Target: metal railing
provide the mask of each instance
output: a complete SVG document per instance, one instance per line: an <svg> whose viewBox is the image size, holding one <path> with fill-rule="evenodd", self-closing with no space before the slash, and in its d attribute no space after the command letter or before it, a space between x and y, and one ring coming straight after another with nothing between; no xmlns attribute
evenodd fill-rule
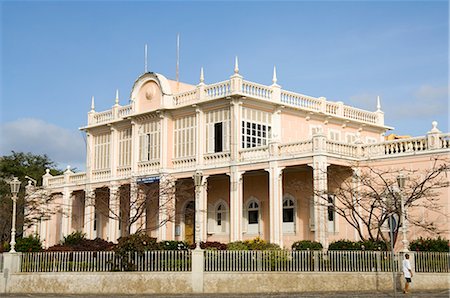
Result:
<svg viewBox="0 0 450 298"><path fill-rule="evenodd" d="M45 252L23 253L21 257L21 272L90 272L94 271L98 272L121 271L141 271L182 272L191 271L191 255L190 251L149 251L142 253L128 253L123 255L119 255L111 251L92 252L78 251L76 252Z"/></svg>
<svg viewBox="0 0 450 298"><path fill-rule="evenodd" d="M415 268L415 272L424 273L450 273L450 253L440 252L415 252L414 255Z"/></svg>
<svg viewBox="0 0 450 298"><path fill-rule="evenodd" d="M275 250L273 251L205 251L205 271L214 272L234 271L235 272L267 272L271 271L276 272L349 272L392 272L392 259L389 252L361 251L330 251L326 252L318 251L299 251ZM398 255L394 257L396 269L398 267Z"/></svg>

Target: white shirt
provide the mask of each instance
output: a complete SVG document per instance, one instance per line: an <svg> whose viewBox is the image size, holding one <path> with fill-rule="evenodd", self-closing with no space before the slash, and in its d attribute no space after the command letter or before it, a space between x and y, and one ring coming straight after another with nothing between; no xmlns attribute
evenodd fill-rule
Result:
<svg viewBox="0 0 450 298"><path fill-rule="evenodd" d="M402 268L403 266L403 271L405 278L411 278L411 272L410 274L411 266L409 259L404 259L402 265L403 265Z"/></svg>

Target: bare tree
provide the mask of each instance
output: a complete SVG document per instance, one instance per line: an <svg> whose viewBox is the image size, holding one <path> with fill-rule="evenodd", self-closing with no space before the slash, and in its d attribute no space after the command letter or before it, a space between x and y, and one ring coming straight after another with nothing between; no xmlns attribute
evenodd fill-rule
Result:
<svg viewBox="0 0 450 298"><path fill-rule="evenodd" d="M185 179L174 181L169 175L162 175L159 180L151 183L138 183L134 185L127 184L121 186L116 189L112 188L100 188L95 191L95 199L89 203L95 206L97 214L106 218L119 221L123 235L129 235L134 224L136 232L144 232L149 233L170 222L174 224L176 216L176 207L177 203L184 198L190 197L194 198L194 187L192 181ZM116 191L117 203L110 200L111 191Z"/></svg>
<svg viewBox="0 0 450 298"><path fill-rule="evenodd" d="M449 177L450 165L448 159L433 156L430 161L430 167L426 170L386 167L376 167L370 163L357 163L344 167L331 166L328 171L328 190L324 191L313 190L312 185L306 185L301 181L301 187L311 189L311 193L320 198L318 204L327 209L328 213L334 213L342 218L355 229L362 240L383 241L388 242L389 238L389 217L395 213L400 220L402 214L401 195L403 196L403 201L406 218L409 224L429 233L437 235L446 231L443 225L439 225L435 217L428 217L416 211L424 210L428 213L448 218L449 214L445 214L440 197L449 186ZM401 171L407 178L405 185L401 190L397 185L397 177ZM394 244L403 223L399 221L394 230Z"/></svg>

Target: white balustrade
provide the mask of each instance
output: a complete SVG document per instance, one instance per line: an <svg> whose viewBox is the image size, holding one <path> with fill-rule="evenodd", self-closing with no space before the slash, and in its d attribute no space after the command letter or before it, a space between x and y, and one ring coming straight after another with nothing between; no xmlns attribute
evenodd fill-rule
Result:
<svg viewBox="0 0 450 298"><path fill-rule="evenodd" d="M111 121L114 119L112 110L108 110L108 111L101 112L94 114L94 124L104 123L110 121Z"/></svg>
<svg viewBox="0 0 450 298"><path fill-rule="evenodd" d="M378 117L376 113L367 111L352 107L348 106L344 106L344 110L343 114L344 118L372 123L376 124L378 119Z"/></svg>
<svg viewBox="0 0 450 298"><path fill-rule="evenodd" d="M60 186L64 184L65 178L64 180L64 175L60 175L58 176L50 177L48 180L48 184L50 187L55 186Z"/></svg>
<svg viewBox="0 0 450 298"><path fill-rule="evenodd" d="M105 180L110 178L111 176L111 170L109 169L101 169L99 170L93 170L92 173L92 179L96 181L101 180Z"/></svg>
<svg viewBox="0 0 450 298"><path fill-rule="evenodd" d="M186 157L184 158L178 158L173 160L173 167L177 169L194 168L196 164L196 158L194 157Z"/></svg>
<svg viewBox="0 0 450 298"><path fill-rule="evenodd" d="M279 145L279 150L280 154L282 157L291 156L295 156L301 154L309 153L312 152L312 141L310 140L306 140L308 141L296 142L288 143Z"/></svg>
<svg viewBox="0 0 450 298"><path fill-rule="evenodd" d="M404 154L422 152L426 151L428 149L426 137L415 137L417 138L399 139L400 140L387 141L380 143L371 144L363 145L362 148L364 152L364 156L369 158L372 157L388 156L391 155Z"/></svg>
<svg viewBox="0 0 450 298"><path fill-rule="evenodd" d="M357 145L346 143L328 140L327 141L326 147L328 153L340 155L340 156L357 157Z"/></svg>
<svg viewBox="0 0 450 298"><path fill-rule="evenodd" d="M121 178L131 177L131 166L122 166L117 168L117 176Z"/></svg>
<svg viewBox="0 0 450 298"><path fill-rule="evenodd" d="M240 161L242 162L260 160L266 160L269 158L269 154L268 145L263 147L249 148L243 149L239 151Z"/></svg>
<svg viewBox="0 0 450 298"><path fill-rule="evenodd" d="M446 133L448 134L441 134L440 136L441 144L441 148L448 149L450 149L450 133Z"/></svg>
<svg viewBox="0 0 450 298"><path fill-rule="evenodd" d="M230 160L230 152L220 152L216 153L206 154L204 156L204 161L205 165L210 165L225 164L229 162Z"/></svg>
<svg viewBox="0 0 450 298"><path fill-rule="evenodd" d="M69 183L85 183L86 181L86 174L85 172L81 172L79 173L75 173L70 175L69 178Z"/></svg>
<svg viewBox="0 0 450 298"><path fill-rule="evenodd" d="M242 92L244 95L248 95L253 97L267 99L271 99L272 93L272 91L270 87L252 82L248 81L243 81L242 88Z"/></svg>
<svg viewBox="0 0 450 298"><path fill-rule="evenodd" d="M339 105L337 103L333 102L326 101L326 113L329 114L334 115L338 115L338 113Z"/></svg>
<svg viewBox="0 0 450 298"><path fill-rule="evenodd" d="M230 88L230 81L226 80L228 81L225 81L209 85L208 84L205 88L206 97L209 99L224 97L229 95L231 91Z"/></svg>
<svg viewBox="0 0 450 298"><path fill-rule="evenodd" d="M158 170L160 166L160 160L158 159L155 160L145 161L138 162L138 170L139 174L143 174L152 173L158 171Z"/></svg>
<svg viewBox="0 0 450 298"><path fill-rule="evenodd" d="M175 107L176 106L183 105L195 102L198 98L197 93L197 89L193 89L188 91L177 94L175 94L173 98Z"/></svg>
<svg viewBox="0 0 450 298"><path fill-rule="evenodd" d="M287 91L281 91L281 102L300 107L305 108L310 110L319 111L321 110L321 100L317 98L312 97L296 93Z"/></svg>
<svg viewBox="0 0 450 298"><path fill-rule="evenodd" d="M120 107L118 111L118 116L121 118L128 116L132 114L132 107L131 105L127 105L127 106Z"/></svg>

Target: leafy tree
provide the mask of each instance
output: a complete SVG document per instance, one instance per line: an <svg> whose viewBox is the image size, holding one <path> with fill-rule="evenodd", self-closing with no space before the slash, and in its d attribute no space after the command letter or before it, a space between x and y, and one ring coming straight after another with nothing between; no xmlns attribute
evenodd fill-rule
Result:
<svg viewBox="0 0 450 298"><path fill-rule="evenodd" d="M17 238L20 238L23 233L24 222L26 225L28 220L24 217L26 176L30 177L36 180L37 184L34 190L38 191L42 185L42 177L45 173L45 169L50 169L50 174L57 175L63 173L56 169L56 164L46 155L35 155L31 153L16 152L12 151L11 155L0 157L0 242L9 242L10 238L12 211L12 207L11 192L9 183L13 177L18 177L22 184L18 195L17 206L17 218L16 222ZM31 211L39 207L38 203L43 200L33 200L27 202L27 210ZM44 201L50 199L43 194L39 195L41 199L45 197Z"/></svg>

